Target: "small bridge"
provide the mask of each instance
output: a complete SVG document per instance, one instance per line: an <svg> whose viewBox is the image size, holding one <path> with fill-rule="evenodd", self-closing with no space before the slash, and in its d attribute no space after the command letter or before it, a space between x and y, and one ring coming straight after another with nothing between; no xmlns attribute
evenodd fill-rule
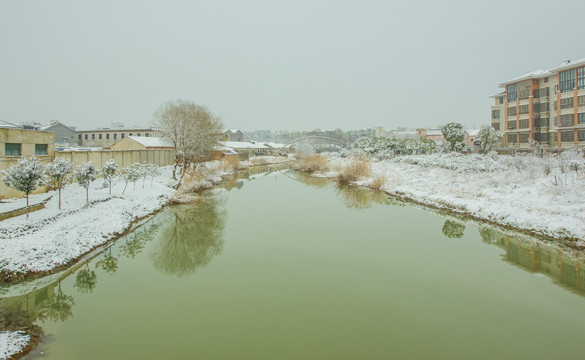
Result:
<svg viewBox="0 0 585 360"><path fill-rule="evenodd" d="M339 150L339 149L348 147L347 143L341 140L333 138L322 136L306 136L292 141L286 144L276 151L279 152L283 149L291 146L292 144L303 141L309 141L316 142L316 141L328 143L330 144Z"/></svg>

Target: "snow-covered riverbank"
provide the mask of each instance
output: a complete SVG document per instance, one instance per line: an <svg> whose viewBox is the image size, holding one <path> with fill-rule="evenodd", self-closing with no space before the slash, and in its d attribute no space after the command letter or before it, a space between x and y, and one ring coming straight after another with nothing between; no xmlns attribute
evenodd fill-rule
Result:
<svg viewBox="0 0 585 360"><path fill-rule="evenodd" d="M25 335L23 332L19 331L17 332L0 332L0 360L6 359L17 353L21 352L28 344L30 339L30 335Z"/></svg>
<svg viewBox="0 0 585 360"><path fill-rule="evenodd" d="M552 238L576 240L577 246L585 246L585 179L583 171L584 159L577 157L559 157L541 158L530 156L517 156L436 154L404 156L382 161L371 161L371 175L355 182L360 185L378 187L389 194L430 206L445 209L482 220ZM322 172L316 176L337 177L340 171L352 159L346 158L329 158L329 171Z"/></svg>

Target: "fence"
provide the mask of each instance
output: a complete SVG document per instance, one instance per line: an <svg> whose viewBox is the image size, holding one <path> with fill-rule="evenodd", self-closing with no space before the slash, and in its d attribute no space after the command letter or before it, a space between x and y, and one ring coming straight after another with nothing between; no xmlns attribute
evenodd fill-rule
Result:
<svg viewBox="0 0 585 360"><path fill-rule="evenodd" d="M73 170L77 166L87 162L92 161L96 168L101 169L108 160L114 159L121 168L126 167L134 163L151 163L160 166L164 166L174 164L175 156L175 150L161 149L155 150L111 150L89 151L55 151L54 158L67 158L73 163ZM4 183L0 182L0 199L16 197L24 197L23 193L15 190L4 185ZM12 165L17 163L18 159L13 158L8 160L5 158L0 160L0 170L8 169ZM41 193L47 191L46 187L41 187L32 193ZM40 161L44 164L51 161L50 158Z"/></svg>

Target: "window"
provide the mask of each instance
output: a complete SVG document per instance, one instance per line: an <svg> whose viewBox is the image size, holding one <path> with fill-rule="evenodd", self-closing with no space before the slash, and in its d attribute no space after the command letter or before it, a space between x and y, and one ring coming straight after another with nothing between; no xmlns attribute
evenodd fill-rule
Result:
<svg viewBox="0 0 585 360"><path fill-rule="evenodd" d="M574 104L573 99L573 97L571 97L569 98L561 99L561 109L572 109Z"/></svg>
<svg viewBox="0 0 585 360"><path fill-rule="evenodd" d="M529 105L522 105L520 106L519 107L519 113L521 114L525 114L529 113Z"/></svg>
<svg viewBox="0 0 585 360"><path fill-rule="evenodd" d="M561 92L564 92L573 91L573 90L575 86L575 70L568 70L566 71L560 72L560 88Z"/></svg>
<svg viewBox="0 0 585 360"><path fill-rule="evenodd" d="M81 134L78 134L78 139L81 140Z"/></svg>
<svg viewBox="0 0 585 360"><path fill-rule="evenodd" d="M557 126L562 127L574 126L574 115L572 114L567 114L565 115L561 115L560 121L561 122L557 124Z"/></svg>
<svg viewBox="0 0 585 360"><path fill-rule="evenodd" d="M578 116L578 124L585 124L585 113L579 113Z"/></svg>
<svg viewBox="0 0 585 360"><path fill-rule="evenodd" d="M492 119L499 119L500 117L500 110L492 110Z"/></svg>
<svg viewBox="0 0 585 360"><path fill-rule="evenodd" d="M519 142L522 143L528 143L529 135L528 133L522 133L524 134L519 134Z"/></svg>
<svg viewBox="0 0 585 360"><path fill-rule="evenodd" d="M516 115L517 112L515 111L517 110L515 106L511 107L508 107L508 116L511 116Z"/></svg>
<svg viewBox="0 0 585 360"><path fill-rule="evenodd" d="M129 136L133 136L133 134L131 133L129 133Z"/></svg>
<svg viewBox="0 0 585 360"><path fill-rule="evenodd" d="M48 145L46 144L35 144L35 155L45 156L47 155L47 151Z"/></svg>
<svg viewBox="0 0 585 360"><path fill-rule="evenodd" d="M520 90L518 93L518 98L522 100L523 99L528 99L530 95L530 89L523 89L525 90Z"/></svg>
<svg viewBox="0 0 585 360"><path fill-rule="evenodd" d="M517 134L508 134L508 143L516 143L517 141Z"/></svg>
<svg viewBox="0 0 585 360"><path fill-rule="evenodd" d="M582 107L585 106L585 95L583 96L579 96L577 99L578 103L578 107Z"/></svg>
<svg viewBox="0 0 585 360"><path fill-rule="evenodd" d="M88 140L88 134L84 134L84 139L87 140Z"/></svg>
<svg viewBox="0 0 585 360"><path fill-rule="evenodd" d="M106 135L106 139L110 139L110 135L108 132Z"/></svg>
<svg viewBox="0 0 585 360"><path fill-rule="evenodd" d="M583 142L581 141L585 141L585 131L582 130L578 132L578 141Z"/></svg>
<svg viewBox="0 0 585 360"><path fill-rule="evenodd" d="M145 133L145 137L149 137L149 133Z"/></svg>
<svg viewBox="0 0 585 360"><path fill-rule="evenodd" d="M574 142L574 131L563 131L565 132L561 132L561 141L564 142Z"/></svg>
<svg viewBox="0 0 585 360"><path fill-rule="evenodd" d="M584 89L585 89L585 67L583 67L578 69L577 70L577 87L579 90Z"/></svg>
<svg viewBox="0 0 585 360"><path fill-rule="evenodd" d="M544 83L548 83L549 79L550 78L546 77L544 79Z"/></svg>
<svg viewBox="0 0 585 360"><path fill-rule="evenodd" d="M519 128L521 129L525 129L529 127L529 120L527 119L523 120L520 120L519 123Z"/></svg>
<svg viewBox="0 0 585 360"><path fill-rule="evenodd" d="M101 141L102 138L102 134L99 134L98 137Z"/></svg>
<svg viewBox="0 0 585 360"><path fill-rule="evenodd" d="M117 139L117 135L115 132L113 135L114 140L115 139Z"/></svg>
<svg viewBox="0 0 585 360"><path fill-rule="evenodd" d="M6 143L5 146L5 156L20 156L21 154L21 144L15 143Z"/></svg>
<svg viewBox="0 0 585 360"><path fill-rule="evenodd" d="M516 129L516 122L515 120L513 121L508 121L508 129L512 130L515 129Z"/></svg>
<svg viewBox="0 0 585 360"><path fill-rule="evenodd" d="M125 138L125 134L123 132L121 135L121 138Z"/></svg>
<svg viewBox="0 0 585 360"><path fill-rule="evenodd" d="M137 133L137 136L141 136L141 134L139 133Z"/></svg>
<svg viewBox="0 0 585 360"><path fill-rule="evenodd" d="M507 85L507 98L508 102L517 100L517 84Z"/></svg>
<svg viewBox="0 0 585 360"><path fill-rule="evenodd" d="M95 134L91 134L93 135L91 137L93 141L95 138Z"/></svg>
<svg viewBox="0 0 585 360"><path fill-rule="evenodd" d="M503 104L504 102L504 97L502 96L498 98L499 102L499 104Z"/></svg>
<svg viewBox="0 0 585 360"><path fill-rule="evenodd" d="M542 97L548 97L549 95L549 88L547 87L545 88L543 88L539 89L539 96Z"/></svg>
<svg viewBox="0 0 585 360"><path fill-rule="evenodd" d="M497 131L501 130L500 129L500 123L492 123L491 126L492 124L492 128L493 128Z"/></svg>

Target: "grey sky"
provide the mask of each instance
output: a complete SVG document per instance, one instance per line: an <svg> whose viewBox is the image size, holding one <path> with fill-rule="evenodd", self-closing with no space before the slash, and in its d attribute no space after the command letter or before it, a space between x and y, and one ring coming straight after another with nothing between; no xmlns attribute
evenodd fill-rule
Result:
<svg viewBox="0 0 585 360"><path fill-rule="evenodd" d="M120 1L16 1L0 0L0 119L15 122L45 122L55 119L82 129L108 126L113 122L144 126L149 125L154 111L164 101L181 98L205 105L222 118L226 127L246 130L387 127L433 127L452 121L461 122L467 127L476 127L489 122L491 98L501 82L534 70L555 67L564 60L585 58L584 35L585 1L453 1L422 0L415 2L400 1L275 1Z"/></svg>

